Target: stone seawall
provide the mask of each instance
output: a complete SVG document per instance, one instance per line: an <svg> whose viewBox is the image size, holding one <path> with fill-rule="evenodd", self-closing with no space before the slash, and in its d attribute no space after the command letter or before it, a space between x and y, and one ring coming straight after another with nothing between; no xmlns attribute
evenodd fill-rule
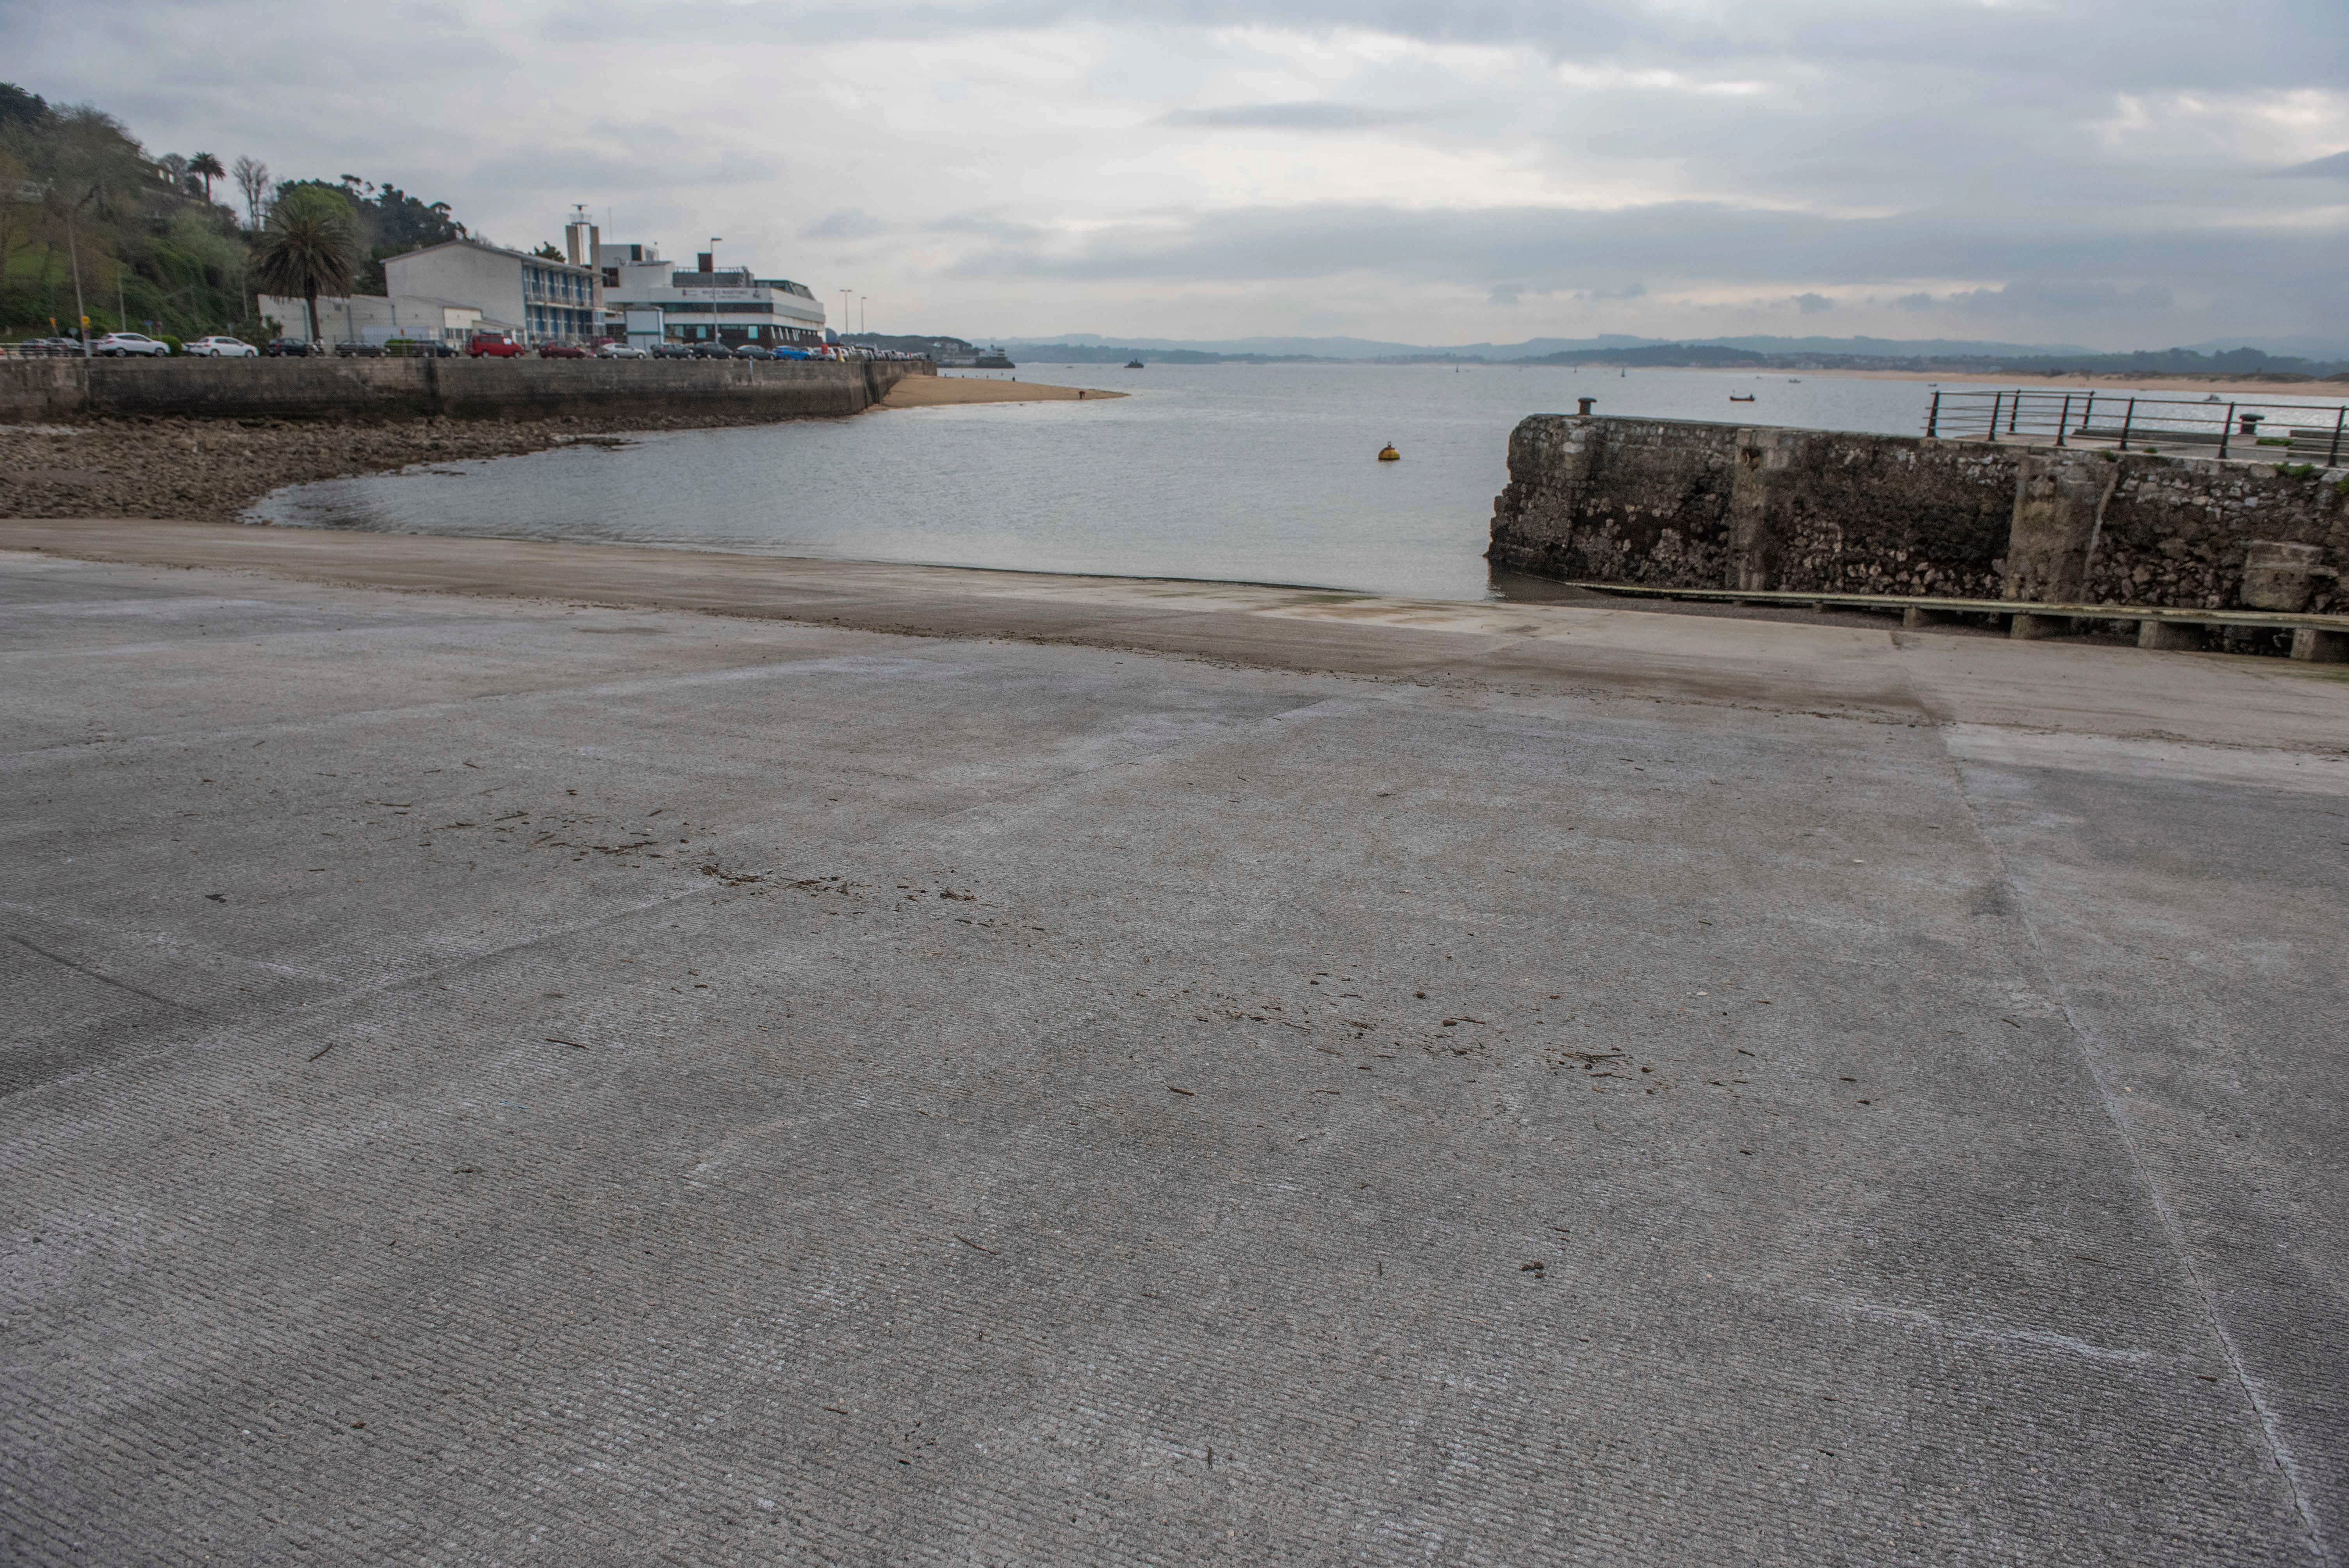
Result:
<svg viewBox="0 0 2349 1568"><path fill-rule="evenodd" d="M874 404L905 377L935 375L935 367L923 361L640 361L512 359L174 359L154 361L47 359L0 361L0 423L68 422L81 417L124 417L395 419L437 416L460 418L526 419L574 416L599 419L694 414L797 416L854 414Z"/></svg>
<svg viewBox="0 0 2349 1568"><path fill-rule="evenodd" d="M2186 607L2337 612L2349 608L2338 574L2349 565L2349 470L1682 421L1537 414L1521 421L1509 440L1509 485L1496 500L1488 556L1496 565L1557 578L1664 587L1852 593Z"/></svg>

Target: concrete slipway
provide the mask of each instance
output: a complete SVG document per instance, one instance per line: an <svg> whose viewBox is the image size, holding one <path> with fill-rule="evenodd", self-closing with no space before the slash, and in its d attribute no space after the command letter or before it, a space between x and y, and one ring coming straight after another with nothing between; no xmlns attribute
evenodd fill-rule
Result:
<svg viewBox="0 0 2349 1568"><path fill-rule="evenodd" d="M2333 666L1557 607L1428 605L1287 592L257 530L0 522L5 851L0 871L0 1542L29 1563L2307 1563L2349 1549L2349 1253L2343 1123L2349 686Z"/></svg>

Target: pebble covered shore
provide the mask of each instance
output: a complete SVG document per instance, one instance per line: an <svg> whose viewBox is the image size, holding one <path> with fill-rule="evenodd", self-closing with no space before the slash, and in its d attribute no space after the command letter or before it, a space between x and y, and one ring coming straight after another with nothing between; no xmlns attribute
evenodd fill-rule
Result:
<svg viewBox="0 0 2349 1568"><path fill-rule="evenodd" d="M233 521L258 499L284 486L399 469L414 464L524 454L611 431L588 420L569 418L513 423L437 418L383 424L180 418L93 420L72 426L0 426L0 516L28 518L109 517ZM767 418L697 416L629 421L633 429L665 429L772 422Z"/></svg>

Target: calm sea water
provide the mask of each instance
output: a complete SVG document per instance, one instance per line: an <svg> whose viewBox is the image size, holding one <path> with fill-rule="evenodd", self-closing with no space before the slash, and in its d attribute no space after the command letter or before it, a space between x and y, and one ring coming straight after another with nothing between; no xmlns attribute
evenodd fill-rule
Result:
<svg viewBox="0 0 2349 1568"><path fill-rule="evenodd" d="M1127 390L1126 399L912 409L746 428L653 434L623 449L581 448L290 488L253 508L254 519L289 525L693 547L767 554L1314 585L1431 598L1483 599L1496 592L1483 559L1494 498L1506 482L1506 437L1526 413L1571 411L1578 397L1595 397L1599 412L1908 434L1921 434L1930 391L1925 383L1709 371L1362 366L1057 366L1035 363L1015 373L1029 380ZM1390 440L1403 453L1399 464L1373 460Z"/></svg>

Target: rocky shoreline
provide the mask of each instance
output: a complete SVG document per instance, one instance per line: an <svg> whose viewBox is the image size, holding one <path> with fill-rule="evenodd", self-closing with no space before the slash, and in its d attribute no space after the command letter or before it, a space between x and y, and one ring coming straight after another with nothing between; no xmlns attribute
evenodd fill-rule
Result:
<svg viewBox="0 0 2349 1568"><path fill-rule="evenodd" d="M0 516L24 518L108 517L233 522L260 498L285 486L398 469L415 464L526 454L585 439L625 438L602 425L574 417L525 423L432 419L364 425L266 419L138 418L89 420L72 426L0 426ZM696 428L775 423L771 417L697 415L629 421L631 430Z"/></svg>

